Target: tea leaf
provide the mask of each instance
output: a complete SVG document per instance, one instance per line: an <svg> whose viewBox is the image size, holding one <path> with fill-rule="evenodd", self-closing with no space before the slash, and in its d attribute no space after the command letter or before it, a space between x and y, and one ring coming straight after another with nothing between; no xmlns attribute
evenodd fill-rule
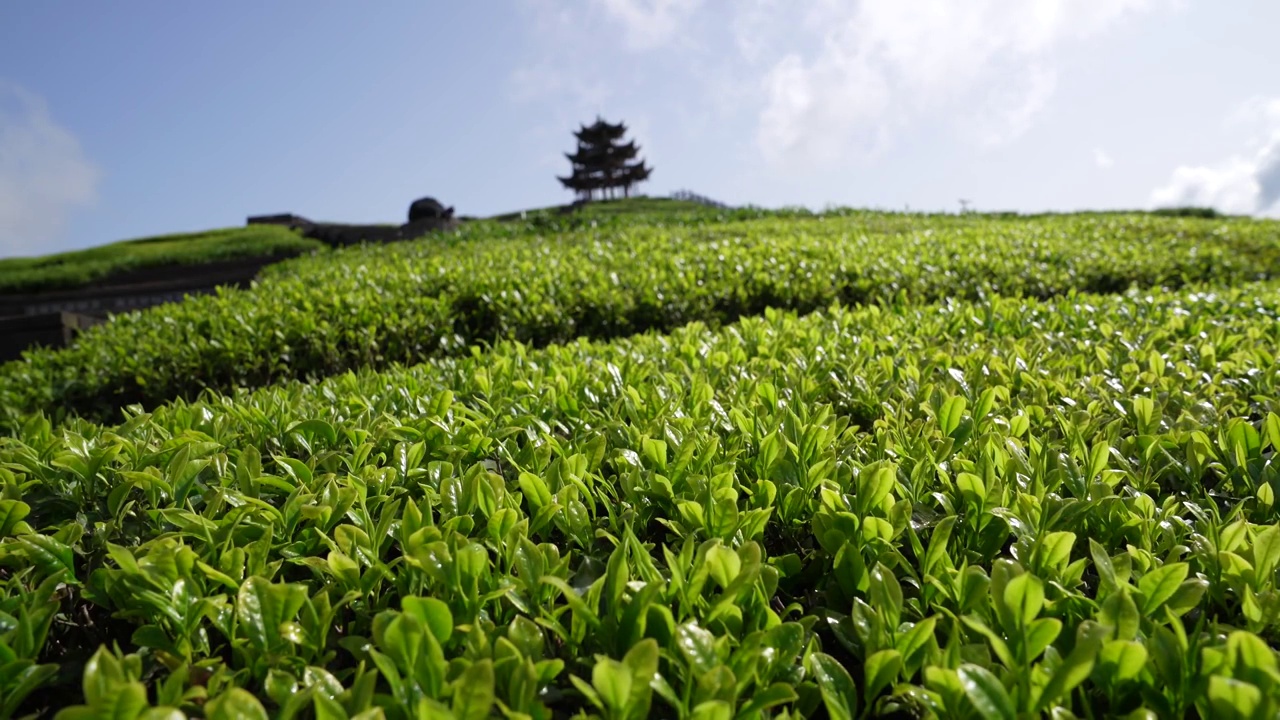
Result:
<svg viewBox="0 0 1280 720"><path fill-rule="evenodd" d="M964 664L958 670L959 679L966 697L980 716L986 720L1015 720L1017 716L1015 707L1005 688L995 676L985 669L976 665Z"/></svg>
<svg viewBox="0 0 1280 720"><path fill-rule="evenodd" d="M850 720L855 717L857 705L857 691L852 679L846 670L831 656L821 653L814 653L810 658L809 665L814 678L819 687L824 705L830 717L834 720Z"/></svg>

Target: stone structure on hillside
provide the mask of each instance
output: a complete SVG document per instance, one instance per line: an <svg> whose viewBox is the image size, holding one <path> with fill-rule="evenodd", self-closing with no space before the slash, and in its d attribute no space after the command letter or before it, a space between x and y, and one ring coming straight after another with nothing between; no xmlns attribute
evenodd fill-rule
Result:
<svg viewBox="0 0 1280 720"><path fill-rule="evenodd" d="M410 206L408 213L408 222L412 223L423 219L435 219L446 220L452 218L454 214L454 207L446 207L434 198L425 197L414 201Z"/></svg>
<svg viewBox="0 0 1280 720"><path fill-rule="evenodd" d="M454 219L454 208L445 206L434 198L426 197L414 201L410 206L408 213L408 222L399 228L399 232L403 239L407 239L424 235L439 229L456 227L457 223Z"/></svg>
<svg viewBox="0 0 1280 720"><path fill-rule="evenodd" d="M367 225L315 222L303 217L291 214L262 215L249 217L246 224L269 224L282 225L298 231L304 236L334 246L357 244L361 242L390 242L417 238L435 231L455 229L459 223L454 217L454 208L445 206L434 198L425 197L414 201L409 207L408 222L402 225Z"/></svg>
<svg viewBox="0 0 1280 720"><path fill-rule="evenodd" d="M621 142L627 129L624 123L611 124L598 117L591 126L583 126L574 133L579 145L575 153L565 153L572 166L572 175L557 178L566 188L574 191L580 200L589 201L596 198L606 199L619 197L619 189L622 197L629 197L631 189L637 184L648 179L652 171L643 160L635 160L640 148L633 141Z"/></svg>

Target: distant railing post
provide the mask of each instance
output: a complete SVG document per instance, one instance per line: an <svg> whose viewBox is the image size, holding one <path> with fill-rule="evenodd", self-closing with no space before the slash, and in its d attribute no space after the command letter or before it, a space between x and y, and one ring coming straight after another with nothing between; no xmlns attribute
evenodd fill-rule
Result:
<svg viewBox="0 0 1280 720"><path fill-rule="evenodd" d="M691 202L718 209L733 209L727 203L720 202L688 190L676 190L669 195L670 199Z"/></svg>

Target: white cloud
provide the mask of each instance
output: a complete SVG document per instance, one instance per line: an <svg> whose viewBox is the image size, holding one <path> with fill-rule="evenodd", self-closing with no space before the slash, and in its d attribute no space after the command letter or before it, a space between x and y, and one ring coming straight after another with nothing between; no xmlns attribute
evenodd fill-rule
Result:
<svg viewBox="0 0 1280 720"><path fill-rule="evenodd" d="M981 130L983 144L990 146L1000 145L1021 137L1030 129L1039 113L1048 105L1056 88L1057 78L1055 71L1036 65L1027 68L1024 74L1000 92L993 93L985 108L974 121Z"/></svg>
<svg viewBox="0 0 1280 720"><path fill-rule="evenodd" d="M1114 164L1114 160L1106 151L1101 148L1095 148L1093 154L1095 166L1101 169L1110 169Z"/></svg>
<svg viewBox="0 0 1280 720"><path fill-rule="evenodd" d="M1211 206L1228 213L1253 213L1258 207L1259 188L1256 178L1256 167L1248 161L1240 158L1233 158L1216 166L1181 166L1174 171L1168 183L1152 192L1151 199L1153 205L1157 207L1188 206Z"/></svg>
<svg viewBox="0 0 1280 720"><path fill-rule="evenodd" d="M827 147L822 156L834 161L852 138L870 134L883 136L902 123L950 112L957 116L959 127L976 129L975 137L984 144L1006 143L1024 133L1050 101L1056 83L1052 53L1069 42L1098 34L1124 18L1166 3L1161 0L929 0L814 0L802 21L809 34L801 43L816 51L787 53L777 60L762 82L764 100L756 140L766 158L788 162L813 160L809 138L822 137ZM774 26L787 26L787 16L797 16L796 6L759 3L750 10L758 17L738 25L738 47L759 56L768 41L740 35L771 26L757 16L769 9L775 14Z"/></svg>
<svg viewBox="0 0 1280 720"><path fill-rule="evenodd" d="M700 4L700 0L593 0L594 4L614 20L623 25L628 43L633 49L651 49L662 45L676 35L684 23Z"/></svg>
<svg viewBox="0 0 1280 720"><path fill-rule="evenodd" d="M765 77L765 87L770 99L760 118L757 140L767 159L778 160L788 156L804 162L819 162L830 155L833 143L841 140L849 123L869 123L889 110L890 88L869 68L846 67L843 60L822 68L806 67L799 55L789 55L773 67ZM845 92L829 93L832 88L842 86ZM852 86L856 86L860 91L854 94Z"/></svg>
<svg viewBox="0 0 1280 720"><path fill-rule="evenodd" d="M651 61L677 58L690 69L668 82L702 84L694 110L732 124L741 118L754 127L750 140L762 157L776 166L803 169L846 162L852 154L876 153L916 124L935 123L982 147L1008 143L1027 133L1051 104L1057 85L1060 49L1110 29L1126 19L1159 8L1179 6L1184 0L740 0L718 5L697 0L523 0L534 12L541 57L530 65L545 64L544 76L564 76L541 86L572 101L574 85L617 88L616 64L642 76Z"/></svg>
<svg viewBox="0 0 1280 720"><path fill-rule="evenodd" d="M1253 98L1228 117L1228 126L1246 131L1248 138L1242 152L1214 165L1184 165L1175 169L1167 183L1151 192L1151 204L1157 207L1190 205L1214 207L1222 212L1280 216L1280 99Z"/></svg>
<svg viewBox="0 0 1280 720"><path fill-rule="evenodd" d="M36 254L49 251L60 235L71 212L95 201L99 172L85 157L76 138L54 121L40 98L18 86L0 81L0 254Z"/></svg>

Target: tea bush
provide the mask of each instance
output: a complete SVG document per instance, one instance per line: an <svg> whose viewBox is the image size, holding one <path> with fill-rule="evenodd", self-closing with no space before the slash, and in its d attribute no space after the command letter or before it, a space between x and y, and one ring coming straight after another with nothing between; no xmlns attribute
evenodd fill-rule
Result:
<svg viewBox="0 0 1280 720"><path fill-rule="evenodd" d="M1033 717L1264 718L1280 713L1280 515L1275 450L1280 447L1280 289L1273 285L1102 296L1072 292L1069 285L1120 256L1112 245L1097 248L1098 261L1041 257L1047 276L1023 284L1067 293L1051 299L998 298L824 309L804 317L776 310L716 329L699 323L668 334L536 348L513 341L408 368L359 372L135 410L115 426L32 417L0 445L0 713L33 712L71 704L62 717L555 718ZM929 271L898 268L917 295L948 281L974 295L986 286L975 268L1029 262L1061 239L1004 246L992 241ZM801 232L787 259L737 252L736 230L702 242L747 265L738 277L766 286L774 263L819 270L769 286L819 303L815 288L833 274L808 256ZM687 291L703 286L674 271L690 261L654 255L623 287L639 287L647 270ZM565 261L533 277L552 293L596 271ZM1133 253L1130 276L1158 272L1179 253ZM876 245L926 255L934 245L906 236ZM847 244L846 266L892 270ZM1194 257L1220 270L1235 261L1201 244ZM498 280L445 272L465 289ZM564 252L606 253L588 238ZM522 288L521 319L540 317Z"/></svg>
<svg viewBox="0 0 1280 720"><path fill-rule="evenodd" d="M204 388L225 391L295 379L314 379L353 369L417 363L429 358L465 353L471 345L509 339L540 346L581 337L606 339L698 321L719 324L775 307L805 312L836 302L851 304L979 298L993 294L1046 298L1072 291L1115 292L1132 287L1177 287L1193 282L1235 283L1272 277L1280 267L1277 223L1234 220L1169 219L1147 215L1052 216L1018 220L844 212L822 215L737 211L727 214L690 214L679 222L628 221L620 215L600 226L546 234L516 224L477 223L452 238L355 249L273 265L254 289L205 296L124 316L85 332L72 348L36 351L0 368L0 421L12 426L24 415L41 410L57 419L74 412L98 421L118 419L118 408L138 402L149 407L175 397L192 397Z"/></svg>
<svg viewBox="0 0 1280 720"><path fill-rule="evenodd" d="M256 225L195 233L160 236L119 242L88 249L38 257L0 259L0 294L19 294L71 289L108 281L128 272L164 266L197 265L220 261L264 257L287 257L324 248L321 243L303 237L283 227Z"/></svg>

